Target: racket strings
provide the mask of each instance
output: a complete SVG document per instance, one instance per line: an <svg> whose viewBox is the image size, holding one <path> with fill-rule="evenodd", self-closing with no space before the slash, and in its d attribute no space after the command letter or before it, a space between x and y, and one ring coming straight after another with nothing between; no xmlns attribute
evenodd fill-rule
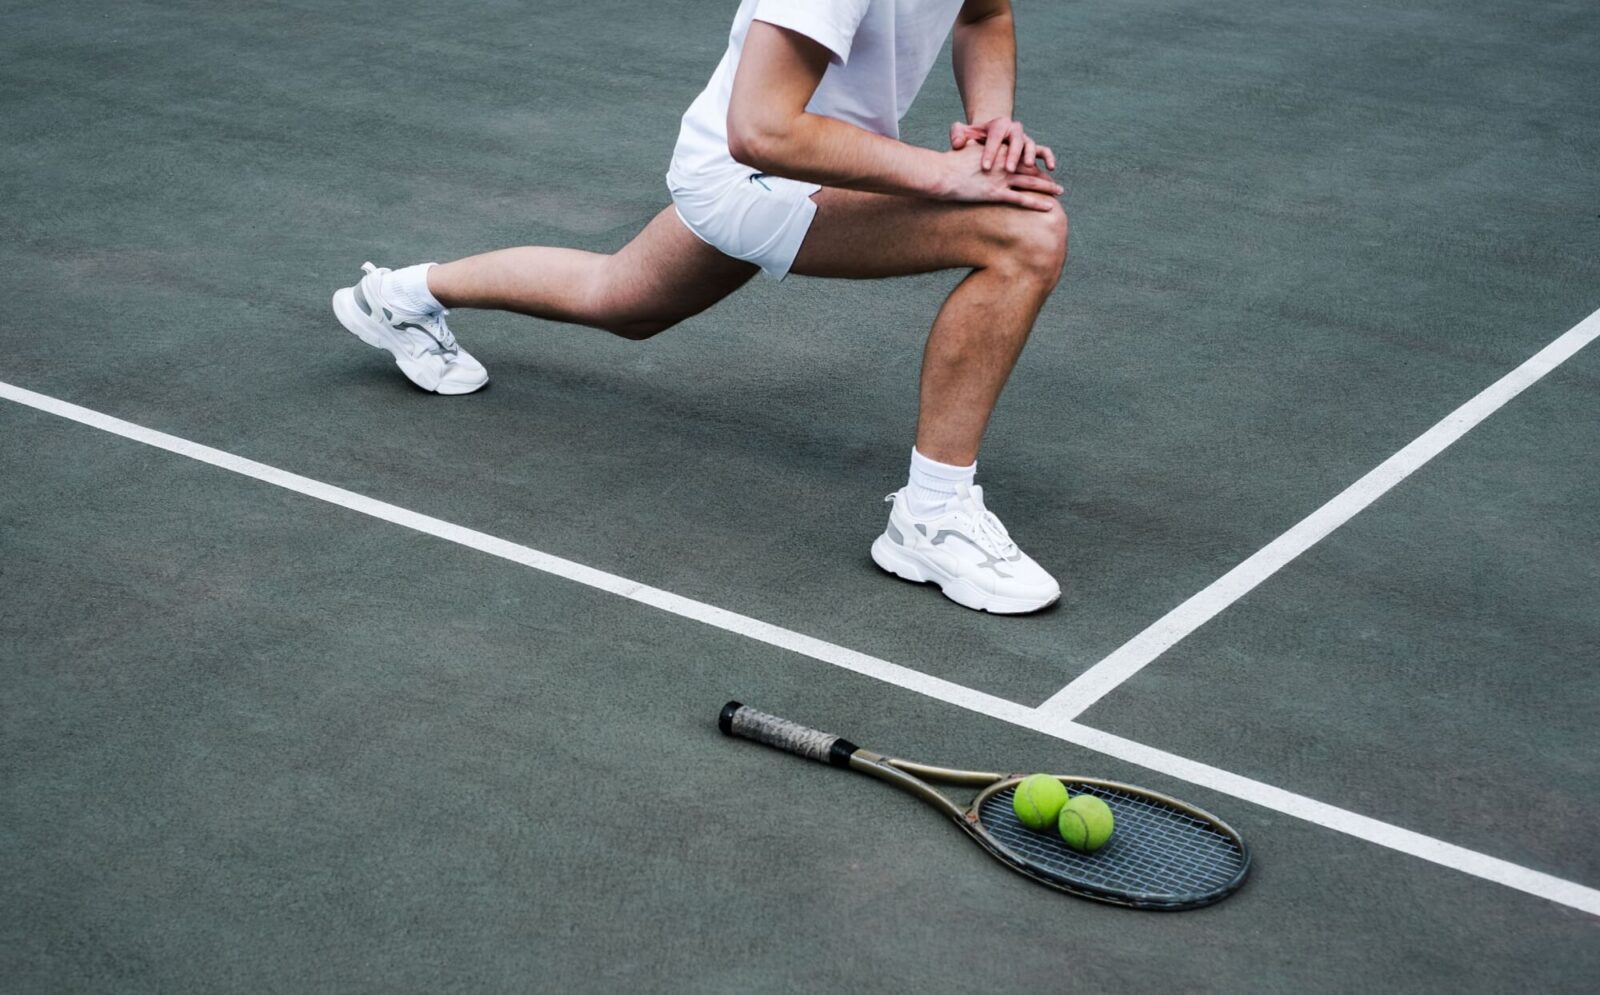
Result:
<svg viewBox="0 0 1600 995"><path fill-rule="evenodd" d="M1011 804L1014 789L1008 788L985 799L978 818L997 843L1038 871L1069 884L1157 903L1190 901L1196 897L1231 890L1247 864L1241 846L1207 822L1155 799L1093 785L1068 783L1070 793L1100 796L1112 809L1117 825L1111 840L1098 851L1083 854L1071 849L1054 833L1029 830L1018 821Z"/></svg>

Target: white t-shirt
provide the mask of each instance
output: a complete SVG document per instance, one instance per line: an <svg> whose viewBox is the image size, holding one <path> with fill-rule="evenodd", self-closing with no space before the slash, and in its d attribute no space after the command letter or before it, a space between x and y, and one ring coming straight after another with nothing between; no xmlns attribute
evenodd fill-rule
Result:
<svg viewBox="0 0 1600 995"><path fill-rule="evenodd" d="M735 162L728 150L726 118L742 48L752 20L759 20L803 34L830 50L830 63L806 110L835 118L885 136L898 138L898 124L923 84L962 5L962 0L742 0L734 19L728 49L706 87L685 113L667 179L676 186L694 186L747 168Z"/></svg>

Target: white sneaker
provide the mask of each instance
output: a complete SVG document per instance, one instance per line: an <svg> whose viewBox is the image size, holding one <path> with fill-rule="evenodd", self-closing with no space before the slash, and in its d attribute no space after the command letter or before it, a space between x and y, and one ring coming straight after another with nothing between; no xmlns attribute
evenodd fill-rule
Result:
<svg viewBox="0 0 1600 995"><path fill-rule="evenodd" d="M370 345L392 352L398 366L413 383L426 390L444 394L466 394L481 388L488 380L487 370L459 345L445 323L445 311L429 314L420 314L395 308L383 295L383 281L390 271L367 262L362 267L366 275L356 284L336 291L332 299L333 312L344 327Z"/></svg>
<svg viewBox="0 0 1600 995"><path fill-rule="evenodd" d="M918 520L908 513L903 490L884 498L893 504L886 530L872 543L871 556L881 568L908 581L937 583L946 597L969 608L1004 614L1026 613L1044 608L1060 599L1060 586L1044 569L1017 547L995 515L984 507L981 487L961 484L956 495L936 517Z"/></svg>

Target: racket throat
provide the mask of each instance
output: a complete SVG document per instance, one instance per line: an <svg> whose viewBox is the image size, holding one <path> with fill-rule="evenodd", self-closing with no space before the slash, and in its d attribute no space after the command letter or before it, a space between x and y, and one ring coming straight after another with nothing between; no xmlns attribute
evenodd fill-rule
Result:
<svg viewBox="0 0 1600 995"><path fill-rule="evenodd" d="M850 758L850 767L856 771L889 783L919 798L938 809L957 822L965 824L970 810L900 766L902 762L865 750L857 750Z"/></svg>

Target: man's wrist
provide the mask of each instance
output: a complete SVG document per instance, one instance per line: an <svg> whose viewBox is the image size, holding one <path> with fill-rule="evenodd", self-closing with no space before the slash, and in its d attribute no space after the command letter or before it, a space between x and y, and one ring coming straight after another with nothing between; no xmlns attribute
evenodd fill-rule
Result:
<svg viewBox="0 0 1600 995"><path fill-rule="evenodd" d="M968 123L974 126L978 126L999 118L1011 118L1012 108L1008 106L1004 107L994 106L980 108L970 114Z"/></svg>
<svg viewBox="0 0 1600 995"><path fill-rule="evenodd" d="M924 198L937 200L947 198L952 187L946 154L928 149L917 148L917 152L923 160L916 172L917 180L916 189L918 194Z"/></svg>

